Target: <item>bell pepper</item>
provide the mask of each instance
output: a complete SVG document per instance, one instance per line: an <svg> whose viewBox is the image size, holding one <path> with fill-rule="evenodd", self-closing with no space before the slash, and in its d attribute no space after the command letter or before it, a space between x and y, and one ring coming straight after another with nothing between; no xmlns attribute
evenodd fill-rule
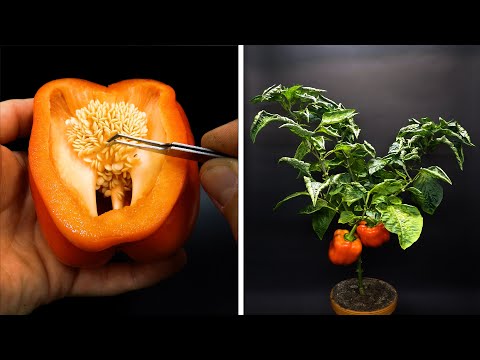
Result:
<svg viewBox="0 0 480 360"><path fill-rule="evenodd" d="M116 251L122 251L135 261L146 262L167 258L179 250L190 235L198 214L200 188L197 162L172 157L119 144L107 146L105 141L118 132L163 142L195 143L188 120L171 87L155 80L139 79L125 80L106 87L80 79L60 79L46 83L35 93L33 125L28 149L30 186L40 227L51 249L62 263L77 267L90 267L99 266L109 261Z"/></svg>
<svg viewBox="0 0 480 360"><path fill-rule="evenodd" d="M361 241L364 246L371 247L378 247L390 240L390 235L389 231L385 228L383 223L379 223L373 227L368 227L366 221L360 221L358 225L356 230Z"/></svg>
<svg viewBox="0 0 480 360"><path fill-rule="evenodd" d="M360 255L362 251L362 244L359 239L357 234L355 234L355 239L352 241L347 240L344 236L350 232L344 229L338 229L334 232L334 236L330 243L328 253L330 261L334 264L339 265L347 265L351 264L357 260Z"/></svg>

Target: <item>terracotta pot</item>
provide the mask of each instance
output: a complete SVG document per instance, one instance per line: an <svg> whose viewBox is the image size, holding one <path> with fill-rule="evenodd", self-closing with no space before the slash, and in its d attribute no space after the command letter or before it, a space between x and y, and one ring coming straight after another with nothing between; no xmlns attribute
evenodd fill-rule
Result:
<svg viewBox="0 0 480 360"><path fill-rule="evenodd" d="M378 279L365 277L363 281L365 289L365 295L360 295L358 291L357 279L355 278L344 280L336 284L332 289L330 293L330 303L333 310L337 315L390 315L395 311L398 299L398 294L394 287L386 282ZM347 305L348 299L354 299L351 305Z"/></svg>

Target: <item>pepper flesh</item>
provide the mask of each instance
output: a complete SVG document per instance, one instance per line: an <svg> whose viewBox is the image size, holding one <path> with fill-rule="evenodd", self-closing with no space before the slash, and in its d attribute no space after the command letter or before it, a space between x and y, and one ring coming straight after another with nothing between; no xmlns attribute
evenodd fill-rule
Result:
<svg viewBox="0 0 480 360"><path fill-rule="evenodd" d="M390 232L385 228L383 223L379 223L373 227L368 227L366 221L360 221L358 226L356 230L361 241L364 246L371 247L379 247L390 240Z"/></svg>
<svg viewBox="0 0 480 360"><path fill-rule="evenodd" d="M74 115L76 110L84 108L92 100L111 103L130 103L148 116L148 138L156 141L195 144L188 120L171 87L158 81L143 79L125 80L106 87L80 79L58 79L43 85L37 92L34 99L34 118L29 147L29 174L31 191L41 229L53 252L62 263L78 267L88 267L99 266L109 261L116 251L121 250L135 260L142 262L154 261L172 256L185 242L192 230L198 214L200 189L197 163L142 150L135 151L138 160L130 171L132 180L131 197L114 208L101 213L98 209L97 174L74 150L68 142L65 122Z"/></svg>
<svg viewBox="0 0 480 360"><path fill-rule="evenodd" d="M360 255L362 251L362 244L359 239L359 238L355 232L355 240L351 241L345 239L345 235L349 233L349 231L344 229L338 229L334 232L334 236L330 243L328 252L329 258L332 263L336 265L347 265L351 264L357 260Z"/></svg>

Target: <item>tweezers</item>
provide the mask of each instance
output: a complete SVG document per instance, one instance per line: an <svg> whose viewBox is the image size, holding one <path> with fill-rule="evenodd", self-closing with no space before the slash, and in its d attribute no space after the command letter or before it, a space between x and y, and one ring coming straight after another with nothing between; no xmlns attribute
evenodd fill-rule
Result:
<svg viewBox="0 0 480 360"><path fill-rule="evenodd" d="M229 157L228 155L206 148L175 142L165 143L139 138L119 133L107 140L107 145L116 144L121 144L134 147L159 153L166 155L200 162L204 162L214 158ZM119 140L117 139L122 138L136 141L136 143Z"/></svg>

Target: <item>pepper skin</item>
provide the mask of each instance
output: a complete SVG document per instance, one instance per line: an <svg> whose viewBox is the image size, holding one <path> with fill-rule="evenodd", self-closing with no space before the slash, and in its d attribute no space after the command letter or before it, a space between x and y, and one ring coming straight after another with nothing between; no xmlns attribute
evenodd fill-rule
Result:
<svg viewBox="0 0 480 360"><path fill-rule="evenodd" d="M357 260L360 255L362 251L362 245L357 234L355 234L356 239L352 241L348 241L343 237L350 232L344 229L339 229L335 231L333 240L330 243L328 254L331 262L336 265L347 265L351 264Z"/></svg>
<svg viewBox="0 0 480 360"><path fill-rule="evenodd" d="M93 125L93 120L80 118L81 113L85 115L90 106L123 106L125 118L135 109L139 111L137 115L146 120L147 132L142 134L151 140L192 144L194 140L187 117L176 99L173 88L158 81L146 79L125 80L106 87L80 79L58 79L43 85L35 95L33 123L29 146L29 174L31 191L42 232L53 252L62 263L76 267L96 267L105 264L118 251L124 252L132 259L139 262L149 262L167 258L176 253L184 244L192 230L198 214L200 187L197 162L135 149L128 158L132 165L121 172L113 167L124 166L125 162L115 159L123 153L112 150L107 159L105 143L111 134L105 129L99 144L89 141L84 141L85 148L78 152L77 139L94 137L106 121L107 112ZM95 126L92 131L69 138L68 129L77 131L83 125ZM99 192L106 183L113 179L111 191L104 188L103 194ZM106 159L105 165L99 162L98 167L90 166L101 159ZM136 129L136 123L121 130ZM99 153L94 157L89 153L97 148ZM122 185L127 178L132 180L130 184ZM115 186L122 191L115 192Z"/></svg>
<svg viewBox="0 0 480 360"><path fill-rule="evenodd" d="M363 245L369 247L379 247L383 244L389 241L390 237L389 231L384 227L383 223L379 223L373 227L368 227L366 221L361 221L358 226L356 230L358 234Z"/></svg>

